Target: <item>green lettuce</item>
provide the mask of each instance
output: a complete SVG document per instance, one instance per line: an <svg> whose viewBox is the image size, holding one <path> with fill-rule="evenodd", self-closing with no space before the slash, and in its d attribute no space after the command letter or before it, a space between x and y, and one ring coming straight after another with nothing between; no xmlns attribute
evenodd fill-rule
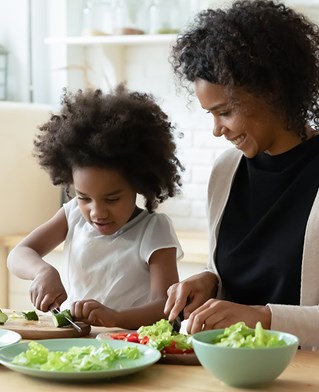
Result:
<svg viewBox="0 0 319 392"><path fill-rule="evenodd" d="M47 371L80 372L105 370L115 366L117 360L122 359L135 359L139 358L141 354L137 347L127 347L120 349L114 349L105 342L101 342L101 346L97 347L93 346L94 345L79 347L75 346L64 352L60 351L50 351L40 343L34 341L29 343L28 349L13 358L12 363L16 365L29 367Z"/></svg>
<svg viewBox="0 0 319 392"><path fill-rule="evenodd" d="M239 322L225 329L223 333L218 335L213 341L212 343L219 346L230 347L234 347L255 348L278 347L286 345L285 341L276 335L272 334L263 328L260 322L257 322L255 329L250 328L246 326L244 322Z"/></svg>
<svg viewBox="0 0 319 392"><path fill-rule="evenodd" d="M177 348L183 350L191 349L193 348L191 340L191 336L179 333L173 330L173 328L169 321L165 319L161 319L161 320L149 326L144 326L140 327L137 331L139 335L139 339L144 337L148 337L149 339L148 345L160 351L166 347L169 347L174 340Z"/></svg>

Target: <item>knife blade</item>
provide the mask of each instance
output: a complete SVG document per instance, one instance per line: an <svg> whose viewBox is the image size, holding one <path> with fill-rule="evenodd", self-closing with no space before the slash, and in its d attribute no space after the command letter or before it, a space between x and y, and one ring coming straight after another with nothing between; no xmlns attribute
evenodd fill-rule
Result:
<svg viewBox="0 0 319 392"><path fill-rule="evenodd" d="M174 331L179 333L181 326L181 324L184 319L183 310L182 310L176 318L169 323L172 325Z"/></svg>
<svg viewBox="0 0 319 392"><path fill-rule="evenodd" d="M81 333L82 331L81 327L79 326L68 317L64 315L63 316L77 332ZM51 309L50 308L51 313L55 314L59 314L61 313L59 309L55 308Z"/></svg>

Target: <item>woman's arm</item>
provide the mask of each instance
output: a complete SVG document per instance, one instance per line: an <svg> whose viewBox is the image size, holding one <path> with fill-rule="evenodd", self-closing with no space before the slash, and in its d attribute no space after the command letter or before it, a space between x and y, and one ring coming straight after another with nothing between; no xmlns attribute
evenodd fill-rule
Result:
<svg viewBox="0 0 319 392"><path fill-rule="evenodd" d="M304 348L319 347L319 335L318 331L319 319L319 305L309 306L281 305L273 304L268 304L272 314L271 329L275 330L284 331L295 335L299 337L299 344Z"/></svg>

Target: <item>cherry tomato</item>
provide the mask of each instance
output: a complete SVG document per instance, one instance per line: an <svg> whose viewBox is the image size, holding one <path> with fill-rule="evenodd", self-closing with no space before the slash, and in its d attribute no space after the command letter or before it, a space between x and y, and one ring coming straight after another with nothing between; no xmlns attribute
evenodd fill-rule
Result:
<svg viewBox="0 0 319 392"><path fill-rule="evenodd" d="M128 342L140 343L139 340L138 333L128 333L125 339L124 340Z"/></svg>

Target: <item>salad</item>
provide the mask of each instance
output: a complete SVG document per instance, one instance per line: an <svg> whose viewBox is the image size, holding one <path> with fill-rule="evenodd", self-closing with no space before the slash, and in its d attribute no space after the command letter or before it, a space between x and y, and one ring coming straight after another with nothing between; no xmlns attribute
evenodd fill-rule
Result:
<svg viewBox="0 0 319 392"><path fill-rule="evenodd" d="M172 326L167 319L163 319L149 326L142 326L135 332L126 333L122 332L116 333L109 336L113 339L121 340L143 344L146 344L160 351L162 355L171 354L187 354L194 353L191 340L191 336L179 333L174 331Z"/></svg>
<svg viewBox="0 0 319 392"><path fill-rule="evenodd" d="M105 370L114 367L119 359L137 359L142 355L137 347L127 347L120 349L115 349L103 341L100 346L96 347L92 345L80 347L76 346L70 348L66 351L51 351L40 343L31 340L27 350L19 354L13 358L12 363L16 365L29 367L47 371L78 372Z"/></svg>
<svg viewBox="0 0 319 392"><path fill-rule="evenodd" d="M223 333L218 335L213 341L212 343L216 345L225 347L242 348L259 348L276 347L285 346L286 342L277 335L272 334L263 328L260 322L257 322L255 329L250 328L246 326L244 322L238 322L225 329Z"/></svg>

